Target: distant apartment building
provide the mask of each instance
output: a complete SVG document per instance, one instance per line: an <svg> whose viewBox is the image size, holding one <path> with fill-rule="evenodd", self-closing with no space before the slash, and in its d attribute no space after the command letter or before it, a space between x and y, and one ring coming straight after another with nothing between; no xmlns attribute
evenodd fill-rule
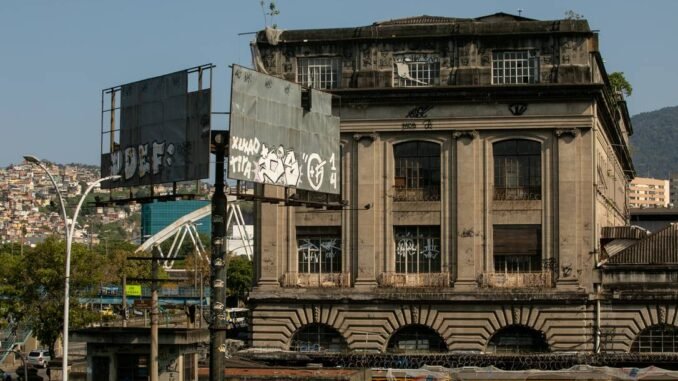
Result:
<svg viewBox="0 0 678 381"><path fill-rule="evenodd" d="M671 174L669 179L670 197L670 203L674 203L673 199L674 200L678 200L678 174Z"/></svg>
<svg viewBox="0 0 678 381"><path fill-rule="evenodd" d="M629 208L649 208L666 207L670 204L669 180L650 178L636 177L629 183Z"/></svg>

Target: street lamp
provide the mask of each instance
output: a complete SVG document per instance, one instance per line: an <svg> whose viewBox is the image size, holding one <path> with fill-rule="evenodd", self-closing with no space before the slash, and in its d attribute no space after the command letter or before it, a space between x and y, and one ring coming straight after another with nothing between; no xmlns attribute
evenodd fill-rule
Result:
<svg viewBox="0 0 678 381"><path fill-rule="evenodd" d="M48 175L58 195L62 211L62 215L66 234L66 254L65 263L64 296L64 316L63 339L63 361L62 365L63 381L68 381L68 344L69 322L69 304L70 300L69 293L70 263L72 240L74 233L77 218L84 200L93 188L104 181L111 180L116 180L120 178L120 175L109 176L95 181L91 183L83 194L75 210L71 223L69 224L64 201L62 194L54 178L49 171L37 157L32 155L24 155L26 161L39 167Z"/></svg>

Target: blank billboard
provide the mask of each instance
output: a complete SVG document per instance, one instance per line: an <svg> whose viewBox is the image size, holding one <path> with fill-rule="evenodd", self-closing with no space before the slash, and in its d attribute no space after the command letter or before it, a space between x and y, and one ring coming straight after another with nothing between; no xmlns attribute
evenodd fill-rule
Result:
<svg viewBox="0 0 678 381"><path fill-rule="evenodd" d="M114 143L109 153L102 153L101 162L102 176L120 175L122 179L104 183L105 188L127 187L203 179L209 177L209 156L211 101L211 90L203 90L188 92L188 71L181 71L120 86L120 123L119 140Z"/></svg>
<svg viewBox="0 0 678 381"><path fill-rule="evenodd" d="M340 193L340 161L339 118L332 115L332 94L310 89L310 109L306 110L302 107L302 89L300 85L242 67L234 64L232 83L228 177L235 179L284 186L313 191L336 194Z"/></svg>

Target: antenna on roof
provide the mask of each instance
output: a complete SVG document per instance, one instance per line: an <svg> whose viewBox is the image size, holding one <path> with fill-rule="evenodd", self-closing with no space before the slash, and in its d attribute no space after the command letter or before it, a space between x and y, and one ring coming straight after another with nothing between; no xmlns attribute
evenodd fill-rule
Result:
<svg viewBox="0 0 678 381"><path fill-rule="evenodd" d="M518 14L520 17L521 15L523 10L519 8L518 10L517 8Z"/></svg>

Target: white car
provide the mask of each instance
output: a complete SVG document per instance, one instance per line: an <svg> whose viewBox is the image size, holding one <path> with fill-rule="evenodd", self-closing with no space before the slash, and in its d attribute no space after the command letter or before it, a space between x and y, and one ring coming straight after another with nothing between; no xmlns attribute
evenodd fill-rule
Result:
<svg viewBox="0 0 678 381"><path fill-rule="evenodd" d="M47 367L49 362L52 359L48 350L32 350L28 355L26 359L28 364L40 367Z"/></svg>

